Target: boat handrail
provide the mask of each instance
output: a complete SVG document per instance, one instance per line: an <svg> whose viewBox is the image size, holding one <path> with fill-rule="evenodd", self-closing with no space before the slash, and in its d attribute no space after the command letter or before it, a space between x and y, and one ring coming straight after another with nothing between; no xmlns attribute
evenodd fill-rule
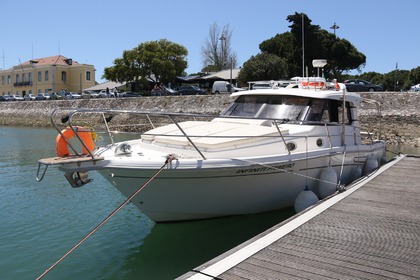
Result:
<svg viewBox="0 0 420 280"><path fill-rule="evenodd" d="M114 144L113 135L125 133L129 134L134 132L119 130L111 130L108 124L110 117L115 115L126 114L142 115L146 117L150 126L154 128L156 127L151 117L157 116L169 118L169 123L173 123L182 134L165 134L165 136L174 137L184 137L203 159L207 158L191 138L199 137L218 138L236 138L239 136L228 136L212 135L208 136L202 135L188 135L185 131L179 124L177 117L188 117L194 119L200 118L203 119L233 119L244 120L242 119L256 120L255 118L249 117L242 117L205 114L184 113L152 111L131 110L111 109L89 109L85 108L81 109L67 108L57 108L51 114L51 123L58 133L62 135L62 130L59 124L56 123L57 117L61 112L66 114L60 118L61 123L72 129L76 137L88 153L88 157L94 159L93 152L88 149L77 132L77 125L73 123L73 118L78 114L100 114L105 126L105 131L95 131L95 133L105 133L109 136L111 144ZM272 134L266 135L240 135L244 138L269 138L280 137L289 154L292 153L287 143L296 137L285 137L280 129L279 124L290 122L290 120L280 120L269 118L258 118L259 121L269 123L269 126L275 126L278 132L278 136ZM298 121L299 124L322 125L326 127L328 140L329 144L329 148L332 148L331 134L328 130L328 126L332 126L341 125L331 123L308 121ZM78 155L80 155L68 140L64 138L71 149ZM126 123L121 126L138 126L147 124L134 124ZM150 136L163 136L161 134L146 133ZM144 134L143 131L136 131L135 134ZM310 137L315 137L326 136L324 135L313 135ZM91 125L86 126L90 128Z"/></svg>

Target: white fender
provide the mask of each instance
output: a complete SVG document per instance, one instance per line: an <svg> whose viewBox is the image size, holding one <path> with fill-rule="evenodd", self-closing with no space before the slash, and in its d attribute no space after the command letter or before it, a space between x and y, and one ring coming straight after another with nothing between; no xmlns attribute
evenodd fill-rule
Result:
<svg viewBox="0 0 420 280"><path fill-rule="evenodd" d="M301 191L297 197L296 197L294 205L295 212L298 213L311 206L316 204L319 200L315 193L313 192L306 185L305 190Z"/></svg>

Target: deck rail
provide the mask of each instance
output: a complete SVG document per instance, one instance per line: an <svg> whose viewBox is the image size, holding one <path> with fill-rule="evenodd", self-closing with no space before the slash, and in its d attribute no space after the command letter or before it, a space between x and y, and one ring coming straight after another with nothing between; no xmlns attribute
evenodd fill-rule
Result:
<svg viewBox="0 0 420 280"><path fill-rule="evenodd" d="M184 137L203 159L206 159L204 152L196 144L193 139L198 137L203 138L236 138L239 136L221 135L196 135L188 134L179 123L186 120L192 120L231 119L257 121L264 122L263 126L275 126L278 133L277 135L239 135L243 138L269 138L278 137L283 144L287 153L291 153L295 150L291 143L297 136L288 136L283 134L280 125L286 123L291 123L317 125L325 127L325 134L306 136L306 142L310 138L318 138L327 135L328 148L333 149L333 143L332 138L336 136L341 137L341 133L336 135L330 132L330 128L334 126L338 126L342 127L343 124L318 122L308 122L266 118L257 119L246 117L236 117L204 114L176 113L132 110L105 109L90 109L56 108L51 115L51 122L53 126L62 137L64 128L72 130L78 140L88 153L89 158L94 159L94 155L82 140L78 132L78 127L81 126L88 128L93 134L101 136L101 139L108 138L111 145L115 143L114 139L119 135L134 135L163 136L162 134L144 133L149 130L168 124L173 124L177 127L181 134L177 133L171 133L163 135L170 137ZM376 141L372 138L372 134L363 134L359 126L350 126L354 128L350 135L356 145L358 132L369 139L366 143L373 145ZM64 137L70 149L78 156L82 155L74 145ZM120 117L117 125L111 125L112 119ZM348 129L345 133L349 133Z"/></svg>

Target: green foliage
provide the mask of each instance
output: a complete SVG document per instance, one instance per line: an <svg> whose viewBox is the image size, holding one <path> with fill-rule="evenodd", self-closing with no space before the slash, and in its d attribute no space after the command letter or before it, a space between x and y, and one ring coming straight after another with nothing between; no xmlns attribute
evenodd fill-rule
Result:
<svg viewBox="0 0 420 280"><path fill-rule="evenodd" d="M175 81L177 75L182 75L187 67L186 57L188 53L187 49L180 45L164 39L157 41L152 41L143 43L131 50L125 50L121 58L114 59L114 66L105 68L103 78L113 81L121 82L140 81L138 80L148 78L155 82L161 82L166 83Z"/></svg>
<svg viewBox="0 0 420 280"><path fill-rule="evenodd" d="M249 81L262 80L277 80L284 79L288 76L288 72L287 61L280 57L273 54L265 53L261 53L257 55L252 57L246 62L244 64L239 74L238 79L239 82L244 84Z"/></svg>
<svg viewBox="0 0 420 280"><path fill-rule="evenodd" d="M411 85L419 84L420 82L420 67L416 67L418 68L415 68L410 71L408 79Z"/></svg>
<svg viewBox="0 0 420 280"><path fill-rule="evenodd" d="M339 38L316 25L312 25L310 19L303 13L304 37L304 47L305 57L304 64L308 69L309 75L315 75L317 70L313 68L312 63L313 59L327 59L328 63L324 69L327 78L341 78L342 73L349 70L356 69L360 70L364 65L366 61L366 56L358 51L349 41ZM290 27L292 31L279 34L265 41L260 44L260 51L278 56L286 60L289 66L289 73L290 77L303 75L302 62L303 51L302 36L302 14L296 12L294 15L290 15L286 18L291 23Z"/></svg>

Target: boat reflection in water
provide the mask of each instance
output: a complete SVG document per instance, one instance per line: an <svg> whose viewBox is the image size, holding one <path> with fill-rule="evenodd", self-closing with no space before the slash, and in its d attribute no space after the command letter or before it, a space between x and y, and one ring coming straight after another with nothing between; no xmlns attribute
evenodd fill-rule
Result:
<svg viewBox="0 0 420 280"><path fill-rule="evenodd" d="M144 239L144 243L138 248L138 251L131 254L125 259L122 267L119 271L118 277L126 279L134 279L140 275L145 279L173 279L188 272L198 266L240 244L286 219L290 217L294 214L293 208L280 210L259 214L235 216L203 220L191 222L165 223L161 223L155 224L149 235ZM123 270L124 275L120 275Z"/></svg>

